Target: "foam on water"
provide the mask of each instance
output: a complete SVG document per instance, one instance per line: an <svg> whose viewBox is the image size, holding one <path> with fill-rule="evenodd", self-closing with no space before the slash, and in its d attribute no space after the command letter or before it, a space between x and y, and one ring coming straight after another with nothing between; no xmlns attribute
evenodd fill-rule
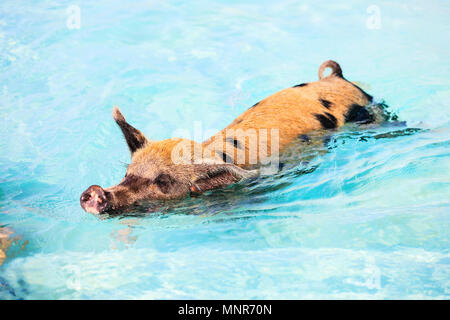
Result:
<svg viewBox="0 0 450 320"><path fill-rule="evenodd" d="M402 4L384 1L377 3L381 23L375 30L368 22L372 3L356 1L343 4L312 1L195 1L154 1L129 4L119 1L78 1L81 14L81 29L69 29L66 24L71 1L1 1L0 12L0 225L14 229L16 238L0 271L0 298L100 298L449 298L450 121L450 71L448 67L450 6L448 2L412 1ZM384 100L408 127L345 128L332 136L326 152L307 164L299 164L276 175L173 204L157 213L103 219L84 213L77 202L82 191L91 184L110 186L122 180L129 157L127 147L110 114L113 105L119 105L129 121L152 139L165 139L185 129L192 133L196 121L200 121L203 132L220 130L255 102L280 89L316 79L318 65L329 58L339 61L348 80L363 82L364 88L379 101Z"/></svg>

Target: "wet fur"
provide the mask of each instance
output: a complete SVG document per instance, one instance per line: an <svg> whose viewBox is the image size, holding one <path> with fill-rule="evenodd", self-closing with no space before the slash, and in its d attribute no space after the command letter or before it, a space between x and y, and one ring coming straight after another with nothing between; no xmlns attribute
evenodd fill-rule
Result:
<svg viewBox="0 0 450 320"><path fill-rule="evenodd" d="M335 62L330 60L323 63L319 69L319 80L294 86L280 91L260 101L239 116L228 126L216 135L201 143L179 138L174 138L161 141L150 141L138 130L127 123L119 108L114 107L113 116L123 133L131 153L132 161L122 182L115 186L103 190L111 211L128 206L142 200L160 199L159 200L180 198L190 193L200 193L225 186L254 175L254 171L247 170L255 167L249 160L249 139L244 136L226 136L228 130L254 130L258 133L262 129L279 129L279 149L281 153L292 141L300 139L306 144L310 143L308 133L323 130L334 130L349 122L369 122L374 120L365 107L372 101L372 97L355 85L344 78L340 66ZM192 151L189 156L193 164L176 164L172 162L172 150L181 143L189 145ZM266 144L268 157L272 154L270 134L264 137L260 135L258 139ZM245 160L242 164L237 161L238 151L245 151ZM326 68L331 68L331 74L325 77L323 73ZM206 161L195 157L206 153ZM257 158L256 168L263 159ZM194 150L200 150L197 154Z"/></svg>
<svg viewBox="0 0 450 320"><path fill-rule="evenodd" d="M281 151L291 142L300 135L313 131L324 129L336 129L348 122L363 121L363 115L370 115L364 107L372 101L372 97L352 83L343 78L341 69L338 64L332 61L325 61L319 69L320 80L303 84L282 90L262 100L236 118L231 124L221 131L218 135L223 135L223 144L217 149L232 150L226 156L245 169L250 166L249 160L248 139L243 139L239 137L227 137L225 132L230 130L267 129L279 129L279 147ZM246 153L246 162L242 164L237 163L237 144L240 149L244 148ZM322 73L327 67L334 68L329 76L323 77ZM203 143L204 147L217 142L215 136ZM270 135L266 135L269 155L270 153ZM361 108L360 117L356 116L355 108ZM230 141L234 141L232 146ZM258 162L262 160L258 158Z"/></svg>

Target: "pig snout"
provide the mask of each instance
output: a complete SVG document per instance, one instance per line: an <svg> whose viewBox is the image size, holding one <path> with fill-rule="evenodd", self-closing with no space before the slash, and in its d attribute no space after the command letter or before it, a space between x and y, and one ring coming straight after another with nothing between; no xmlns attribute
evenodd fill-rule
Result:
<svg viewBox="0 0 450 320"><path fill-rule="evenodd" d="M83 192L80 198L80 204L83 209L87 212L95 214L99 214L105 211L109 206L106 191L101 187L97 185L91 185L87 190Z"/></svg>

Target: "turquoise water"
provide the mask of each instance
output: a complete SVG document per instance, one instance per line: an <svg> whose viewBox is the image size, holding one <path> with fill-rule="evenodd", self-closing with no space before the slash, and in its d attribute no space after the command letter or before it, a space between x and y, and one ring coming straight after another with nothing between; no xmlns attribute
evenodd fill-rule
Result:
<svg viewBox="0 0 450 320"><path fill-rule="evenodd" d="M378 1L375 10L372 2L348 1L344 4L315 1L149 1L126 4L122 1L32 1L2 0L0 10L0 224L14 230L16 240L7 252L8 257L0 268L0 299L220 298L366 298L385 299L450 298L449 212L450 208L450 81L449 57L450 5L449 1ZM198 120L204 132L222 129L249 106L272 93L295 84L316 80L318 65L329 58L339 61L348 80L359 81L379 101L384 100L408 127L384 126L356 131L346 127L333 136L328 152L275 176L183 201L157 213L103 219L83 212L78 201L81 192L92 183L107 186L120 182L129 159L128 149L110 114L113 105L119 105L129 121L152 139L164 139L186 130L192 132ZM67 22L73 3L80 9L80 29Z"/></svg>

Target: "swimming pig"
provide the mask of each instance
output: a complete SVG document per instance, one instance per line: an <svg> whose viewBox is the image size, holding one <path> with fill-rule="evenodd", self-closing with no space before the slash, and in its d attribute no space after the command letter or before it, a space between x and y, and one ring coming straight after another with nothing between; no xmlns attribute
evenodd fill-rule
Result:
<svg viewBox="0 0 450 320"><path fill-rule="evenodd" d="M295 139L308 140L308 133L317 130L329 130L338 128L347 122L369 123L375 118L365 107L372 101L372 97L354 84L346 80L338 63L330 60L323 63L319 69L319 81L304 83L280 91L258 102L239 116L227 127L214 136L202 143L180 138L173 138L161 141L153 141L146 138L143 133L129 124L116 106L113 110L113 117L122 131L130 151L132 160L122 181L117 185L104 189L97 185L91 186L81 194L80 203L85 211L96 214L125 208L142 200L160 200L181 198L192 193L200 193L225 186L255 175L259 166L276 160L279 152ZM324 77L324 71L327 67L331 69L331 73Z"/></svg>

